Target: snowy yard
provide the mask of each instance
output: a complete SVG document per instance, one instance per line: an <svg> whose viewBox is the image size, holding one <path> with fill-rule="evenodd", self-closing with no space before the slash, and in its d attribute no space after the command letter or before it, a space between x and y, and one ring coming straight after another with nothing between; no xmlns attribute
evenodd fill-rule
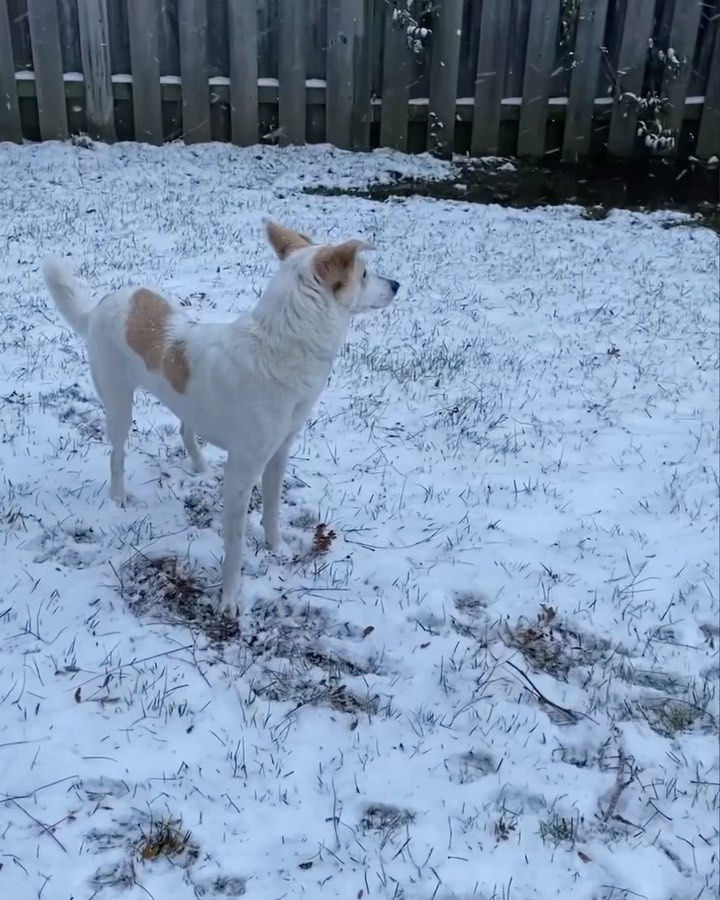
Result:
<svg viewBox="0 0 720 900"><path fill-rule="evenodd" d="M386 202L304 194L303 185L353 186L396 173L444 175L445 164L387 154L354 157L324 148L297 150L118 146L0 147L1 471L0 660L0 896L14 900L305 898L707 900L716 895L719 867L718 647L718 238L675 214L612 213L603 221L587 220L575 206L523 211L420 199ZM45 253L69 253L96 296L134 279L160 286L203 319L226 320L256 301L276 263L260 228L267 214L319 239L368 238L379 247L369 262L403 287L393 308L359 320L291 461L282 522L297 559L280 565L261 549L259 513L251 513L244 591L252 625L240 635L207 614L202 588L218 581L221 453L210 449L210 473L196 477L183 454L175 419L153 400L139 397L126 467L133 504L120 510L107 499L108 448L82 345L60 322L38 272Z"/></svg>

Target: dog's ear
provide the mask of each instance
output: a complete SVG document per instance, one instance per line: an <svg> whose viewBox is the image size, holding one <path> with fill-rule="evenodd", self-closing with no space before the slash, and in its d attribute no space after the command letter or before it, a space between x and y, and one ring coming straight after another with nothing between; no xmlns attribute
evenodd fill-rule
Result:
<svg viewBox="0 0 720 900"><path fill-rule="evenodd" d="M304 235L271 221L266 221L265 225L267 237L277 256L282 260L286 258L291 252L311 245L312 241Z"/></svg>
<svg viewBox="0 0 720 900"><path fill-rule="evenodd" d="M313 262L318 277L328 286L335 291L347 284L350 279L355 265L357 255L360 251L373 249L372 245L359 240L350 240L339 245L320 248L314 257Z"/></svg>

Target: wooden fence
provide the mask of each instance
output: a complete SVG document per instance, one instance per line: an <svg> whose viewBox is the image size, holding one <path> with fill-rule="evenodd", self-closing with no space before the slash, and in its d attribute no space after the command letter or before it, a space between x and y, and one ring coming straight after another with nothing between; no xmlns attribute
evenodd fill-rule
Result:
<svg viewBox="0 0 720 900"><path fill-rule="evenodd" d="M303 143L324 141L360 150L379 145L405 150L540 157L556 153L568 160L606 154L623 157L652 152L707 158L720 153L720 0L0 0L0 141L63 139L78 132L105 141L134 139L158 144L164 140Z"/></svg>

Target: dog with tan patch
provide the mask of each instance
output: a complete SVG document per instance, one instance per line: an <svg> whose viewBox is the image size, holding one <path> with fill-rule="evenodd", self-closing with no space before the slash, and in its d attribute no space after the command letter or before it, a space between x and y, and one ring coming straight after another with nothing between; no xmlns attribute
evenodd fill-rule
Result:
<svg viewBox="0 0 720 900"><path fill-rule="evenodd" d="M42 272L57 308L75 331L86 340L92 378L104 408L111 449L110 495L119 503L125 503L124 470L125 443L131 426L134 392L140 387L152 393L180 419L183 444L197 471L206 466L195 435L228 452L224 473L222 611L240 613L241 569L247 511L252 487L261 479L263 504L262 521L267 545L275 554L283 551L279 521L282 482L293 440L319 397L355 314L389 306L400 287L396 281L369 274L360 254L370 246L354 239L337 245L319 245L290 229L268 222L266 235L281 263L253 312L224 325L192 323L172 302L147 288L125 288L105 296L96 306L89 302L64 260L46 260Z"/></svg>

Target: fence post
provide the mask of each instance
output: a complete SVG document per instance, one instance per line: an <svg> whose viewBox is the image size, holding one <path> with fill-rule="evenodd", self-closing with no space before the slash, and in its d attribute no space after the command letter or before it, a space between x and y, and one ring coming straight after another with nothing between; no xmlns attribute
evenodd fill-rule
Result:
<svg viewBox="0 0 720 900"><path fill-rule="evenodd" d="M258 85L258 47L257 0L228 0L230 72L231 134L232 142L238 145L253 145L258 142L259 130Z"/></svg>
<svg viewBox="0 0 720 900"><path fill-rule="evenodd" d="M696 155L701 159L707 160L713 156L720 156L720 28L716 25L716 32L714 44L714 52L711 61L704 101L702 116L699 129L696 150Z"/></svg>
<svg viewBox="0 0 720 900"><path fill-rule="evenodd" d="M135 139L159 145L163 143L163 131L159 55L158 14L157 0L128 0L128 16Z"/></svg>
<svg viewBox="0 0 720 900"><path fill-rule="evenodd" d="M305 32L307 12L307 0L279 0L278 14L279 48L278 60L279 90L278 116L281 144L301 144L305 142L306 118L306 89Z"/></svg>
<svg viewBox="0 0 720 900"><path fill-rule="evenodd" d="M354 38L356 27L356 0L327 0L327 34L326 125L327 141L338 147L349 149L352 143L352 110L354 98L354 75L353 60Z"/></svg>
<svg viewBox="0 0 720 900"><path fill-rule="evenodd" d="M58 17L56 3L45 0L27 0L28 19L30 33L41 140L63 140L68 138L67 109L60 43Z"/></svg>
<svg viewBox="0 0 720 900"><path fill-rule="evenodd" d="M578 15L578 19L573 60L575 64L571 76L563 142L563 160L574 161L589 153L591 143L593 118L608 5L608 0L582 0Z"/></svg>
<svg viewBox="0 0 720 900"><path fill-rule="evenodd" d="M20 115L10 30L10 25L7 4L0 0L0 141L10 141L22 144L22 135Z"/></svg>
<svg viewBox="0 0 720 900"><path fill-rule="evenodd" d="M666 66L663 82L663 92L669 101L669 109L667 127L677 135L672 155L677 151L680 133L685 113L685 105L692 67L695 47L697 40L701 9L701 0L676 0L669 41L669 48L673 49L678 58L685 61L680 71L673 77Z"/></svg>
<svg viewBox="0 0 720 900"><path fill-rule="evenodd" d="M544 156L548 113L549 85L555 56L560 0L532 0L521 104L517 151L519 156L528 156L538 158Z"/></svg>
<svg viewBox="0 0 720 900"><path fill-rule="evenodd" d="M501 108L501 102L503 97L512 4L506 0L483 0L476 74L471 143L471 152L473 156L496 155L498 150Z"/></svg>
<svg viewBox="0 0 720 900"><path fill-rule="evenodd" d="M351 116L351 147L356 150L368 150L370 145L371 95L371 73L370 69L371 53L370 43L372 32L372 0L356 0L357 10L353 40L353 102Z"/></svg>
<svg viewBox="0 0 720 900"><path fill-rule="evenodd" d="M112 84L108 19L106 0L77 0L81 53L84 80L87 129L91 138L110 143L116 140L114 117L114 104Z"/></svg>
<svg viewBox="0 0 720 900"><path fill-rule="evenodd" d="M385 6L385 17L382 80L380 140L381 146L407 152L408 113L411 73L411 52L408 46L405 28L395 20L395 7L389 3Z"/></svg>
<svg viewBox="0 0 720 900"><path fill-rule="evenodd" d="M431 75L427 130L427 144L430 151L438 156L451 157L454 148L460 45L463 7L463 0L444 0L435 14L432 40Z"/></svg>
<svg viewBox="0 0 720 900"><path fill-rule="evenodd" d="M210 115L209 84L207 62L207 13L205 0L179 0L178 18L183 119L182 128L185 143L209 142L211 138Z"/></svg>
<svg viewBox="0 0 720 900"><path fill-rule="evenodd" d="M648 44L653 31L654 13L654 4L643 0L628 0L618 61L618 81L615 92L607 149L609 155L621 158L632 157L637 138L638 106L633 98L629 103L622 101L622 94L626 93L637 99L641 97L648 56Z"/></svg>

